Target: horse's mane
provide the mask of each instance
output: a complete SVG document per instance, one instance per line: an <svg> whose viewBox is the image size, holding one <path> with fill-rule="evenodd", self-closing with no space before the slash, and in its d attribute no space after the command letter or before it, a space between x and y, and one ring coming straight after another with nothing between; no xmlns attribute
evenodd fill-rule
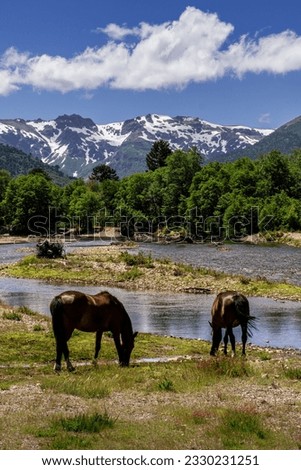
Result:
<svg viewBox="0 0 301 470"><path fill-rule="evenodd" d="M122 302L120 301L113 295L107 291L101 291L101 292L97 294L97 296L104 295L104 296L108 296L112 302L116 305L120 307L123 312L123 317L122 322L124 329L132 334L133 334L133 332L131 320Z"/></svg>
<svg viewBox="0 0 301 470"><path fill-rule="evenodd" d="M124 309L122 302L121 302L113 295L107 291L102 291L96 296L101 296L101 295L109 297L112 302L116 305L118 305L122 307Z"/></svg>
<svg viewBox="0 0 301 470"><path fill-rule="evenodd" d="M98 293L97 292L96 296L105 295L109 295L107 296L113 297L112 294L111 294L107 291L102 291Z"/></svg>

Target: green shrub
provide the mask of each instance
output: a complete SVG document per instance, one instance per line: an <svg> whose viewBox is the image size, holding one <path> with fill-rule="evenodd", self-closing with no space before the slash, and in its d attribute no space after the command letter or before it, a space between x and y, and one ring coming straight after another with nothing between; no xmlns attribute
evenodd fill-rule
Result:
<svg viewBox="0 0 301 470"><path fill-rule="evenodd" d="M122 252L120 256L121 260L125 262L128 266L143 266L149 268L153 268L154 266L153 260L151 254L147 256L143 255L140 251L138 254L131 254L127 252Z"/></svg>
<svg viewBox="0 0 301 470"><path fill-rule="evenodd" d="M288 368L286 369L285 369L284 373L287 378L295 380L301 380L301 368Z"/></svg>
<svg viewBox="0 0 301 470"><path fill-rule="evenodd" d="M113 426L114 420L109 417L106 412L105 414L94 413L93 415L81 414L73 417L63 418L59 419L59 423L65 431L72 432L76 432L97 433L105 428Z"/></svg>
<svg viewBox="0 0 301 470"><path fill-rule="evenodd" d="M4 312L3 314L3 318L7 320L17 321L21 321L21 315L16 312L12 311L10 312Z"/></svg>
<svg viewBox="0 0 301 470"><path fill-rule="evenodd" d="M170 380L165 378L162 382L160 382L158 386L161 391L174 391L174 385L172 381Z"/></svg>

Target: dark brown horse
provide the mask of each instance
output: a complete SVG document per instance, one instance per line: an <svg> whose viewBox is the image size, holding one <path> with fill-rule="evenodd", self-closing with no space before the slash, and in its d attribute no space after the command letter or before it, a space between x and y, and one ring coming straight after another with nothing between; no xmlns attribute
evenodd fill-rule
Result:
<svg viewBox="0 0 301 470"><path fill-rule="evenodd" d="M138 333L133 333L131 321L122 303L115 297L107 292L102 292L95 295L90 295L75 291L66 291L52 299L50 306L53 330L56 341L56 361L54 369L57 371L61 371L61 359L63 354L66 361L67 367L69 371L75 370L69 358L69 351L67 343L75 329L87 332L96 332L95 351L94 359L97 359L100 349L102 336L103 332L108 331L112 332L119 359L119 365L128 367L131 353L134 347L134 340Z"/></svg>
<svg viewBox="0 0 301 470"><path fill-rule="evenodd" d="M210 353L212 355L216 355L222 338L222 328L226 329L224 337L224 353L227 354L228 336L230 340L233 354L235 354L235 337L232 329L240 324L242 332L242 354L245 355L245 349L248 336L252 337L252 328L254 328L255 317L250 315L249 300L243 295L234 291L227 291L218 294L213 303L211 311L212 321L210 324L213 330L212 345Z"/></svg>

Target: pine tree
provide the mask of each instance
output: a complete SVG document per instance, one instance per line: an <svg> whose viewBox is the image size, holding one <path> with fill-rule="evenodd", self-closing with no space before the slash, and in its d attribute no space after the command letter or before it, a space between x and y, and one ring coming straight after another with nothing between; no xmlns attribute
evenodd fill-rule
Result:
<svg viewBox="0 0 301 470"><path fill-rule="evenodd" d="M149 170L153 171L160 167L165 166L166 162L166 158L172 153L172 151L168 142L163 140L158 140L160 141L155 142L146 157L146 163Z"/></svg>
<svg viewBox="0 0 301 470"><path fill-rule="evenodd" d="M90 174L89 179L92 181L96 181L101 182L105 180L118 180L119 178L115 170L109 166L105 164L101 164L93 168L91 175Z"/></svg>

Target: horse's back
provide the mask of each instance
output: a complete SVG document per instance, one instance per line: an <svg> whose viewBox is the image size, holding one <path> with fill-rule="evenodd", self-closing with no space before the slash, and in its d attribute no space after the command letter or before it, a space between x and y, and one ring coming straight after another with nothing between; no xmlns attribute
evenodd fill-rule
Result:
<svg viewBox="0 0 301 470"><path fill-rule="evenodd" d="M69 291L65 291L56 296L55 299L60 299L63 303L64 304L71 304L75 302L81 301L85 301L87 297L87 295L79 291L73 290L67 290Z"/></svg>
<svg viewBox="0 0 301 470"><path fill-rule="evenodd" d="M243 295L235 291L226 291L218 294L215 299L213 303L211 311L212 319L212 324L218 327L225 328L230 327L228 326L235 327L240 325L243 317L247 318L249 315L249 303L247 298Z"/></svg>
<svg viewBox="0 0 301 470"><path fill-rule="evenodd" d="M226 292L222 292L217 295L213 303L211 311L212 319L215 324L222 327L227 327L224 324L225 321L232 309L233 301L232 296L232 292L228 291Z"/></svg>
<svg viewBox="0 0 301 470"><path fill-rule="evenodd" d="M115 331L120 332L125 324L131 321L122 303L114 296L108 292L104 291L94 295L90 294L86 294L73 290L69 290L61 293L53 299L50 308L56 303L60 303L62 313L65 323L71 324L78 330L90 332L99 330L106 331Z"/></svg>

